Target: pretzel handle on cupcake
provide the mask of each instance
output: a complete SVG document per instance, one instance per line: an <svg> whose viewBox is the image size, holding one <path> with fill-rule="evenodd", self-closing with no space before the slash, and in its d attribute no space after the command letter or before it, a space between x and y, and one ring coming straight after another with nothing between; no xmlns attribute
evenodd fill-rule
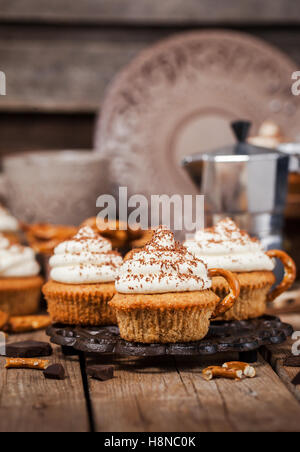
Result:
<svg viewBox="0 0 300 452"><path fill-rule="evenodd" d="M296 265L292 258L288 254L281 250L270 250L265 253L271 258L275 258L279 259L282 263L284 267L284 276L282 282L271 291L268 295L268 301L272 301L276 299L280 295L291 287L294 282L296 278L296 271L297 273Z"/></svg>
<svg viewBox="0 0 300 452"><path fill-rule="evenodd" d="M222 269L209 269L209 275L211 278L219 276L223 277L227 282L230 288L230 292L225 297L218 305L214 313L213 312L213 317L217 317L222 314L223 314L231 308L232 308L240 294L240 286L239 282L237 278L234 274L229 271Z"/></svg>

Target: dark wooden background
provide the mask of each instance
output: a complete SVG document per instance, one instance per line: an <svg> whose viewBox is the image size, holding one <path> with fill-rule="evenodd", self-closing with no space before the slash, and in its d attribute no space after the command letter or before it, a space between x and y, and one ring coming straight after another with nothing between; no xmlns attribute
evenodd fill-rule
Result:
<svg viewBox="0 0 300 452"><path fill-rule="evenodd" d="M81 0L0 0L0 69L7 75L7 96L0 96L0 153L29 149L89 148L93 146L93 132L95 117L100 107L107 86L117 72L141 50L161 39L185 30L209 28L227 28L245 31L278 47L300 64L300 0Z"/></svg>

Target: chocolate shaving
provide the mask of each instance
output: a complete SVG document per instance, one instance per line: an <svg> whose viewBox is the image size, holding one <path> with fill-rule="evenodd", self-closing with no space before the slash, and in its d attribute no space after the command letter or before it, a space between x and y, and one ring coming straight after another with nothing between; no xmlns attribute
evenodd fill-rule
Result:
<svg viewBox="0 0 300 452"><path fill-rule="evenodd" d="M60 380L64 380L65 378L65 371L64 367L60 364L54 364L47 367L47 368L43 373L46 379Z"/></svg>
<svg viewBox="0 0 300 452"><path fill-rule="evenodd" d="M114 376L114 367L112 366L99 365L95 364L96 365L88 365L87 368L87 375L88 375L95 379L102 381L106 381L112 379Z"/></svg>

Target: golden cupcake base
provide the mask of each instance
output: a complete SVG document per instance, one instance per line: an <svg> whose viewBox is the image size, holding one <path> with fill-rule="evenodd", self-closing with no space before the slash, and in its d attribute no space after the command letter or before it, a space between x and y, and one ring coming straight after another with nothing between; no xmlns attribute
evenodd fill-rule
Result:
<svg viewBox="0 0 300 452"><path fill-rule="evenodd" d="M57 283L53 281L49 281L43 288L43 292L48 304L48 311L53 322L71 325L93 326L96 325L111 325L116 324L116 316L114 310L109 306L109 302L116 293L114 283L93 284L81 285L83 284L74 285Z"/></svg>
<svg viewBox="0 0 300 452"><path fill-rule="evenodd" d="M116 294L110 304L115 310L121 337L127 341L145 343L169 343L197 341L205 337L209 329L210 319L220 299L211 290L206 290L199 292L170 293L162 294Z"/></svg>
<svg viewBox="0 0 300 452"><path fill-rule="evenodd" d="M0 310L8 313L9 315L13 316L32 315L39 311L40 306L41 288L44 282L42 278L38 276L33 277L21 278L0 278Z"/></svg>
<svg viewBox="0 0 300 452"><path fill-rule="evenodd" d="M241 288L240 295L233 307L225 313L213 320L224 320L228 321L235 320L244 320L256 318L263 316L265 314L267 307L267 296L276 279L273 273L268 271L257 271L259 272L236 273ZM229 287L225 279L221 277L215 277L212 279L213 283L212 289L221 299L228 293Z"/></svg>

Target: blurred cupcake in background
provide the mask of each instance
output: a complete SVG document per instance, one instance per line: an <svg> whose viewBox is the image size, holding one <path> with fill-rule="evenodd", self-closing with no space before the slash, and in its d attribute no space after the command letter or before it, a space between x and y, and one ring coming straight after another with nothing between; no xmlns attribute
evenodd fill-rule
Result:
<svg viewBox="0 0 300 452"><path fill-rule="evenodd" d="M128 242L128 228L127 224L119 221L118 220L114 221L107 221L100 219L96 217L91 217L83 222L82 227L88 226L96 233L101 234L101 236L107 239L111 242L113 249L121 249L125 248Z"/></svg>
<svg viewBox="0 0 300 452"><path fill-rule="evenodd" d="M11 243L20 243L22 239L22 235L20 223L4 206L0 205L0 233L4 235L10 242Z"/></svg>
<svg viewBox="0 0 300 452"><path fill-rule="evenodd" d="M43 280L39 275L40 271L40 267L35 258L35 253L31 248L22 246L18 244L11 244L7 238L2 234L0 234L0 310L14 316L35 314L39 309L39 305Z"/></svg>
<svg viewBox="0 0 300 452"><path fill-rule="evenodd" d="M131 245L132 248L135 249L143 248L152 238L154 234L154 230L150 229L146 230L140 230L138 231L139 235L136 239L132 240Z"/></svg>
<svg viewBox="0 0 300 452"><path fill-rule="evenodd" d="M78 228L71 226L60 225L42 224L25 225L26 238L30 246L34 249L36 253L41 253L47 255L52 255L57 245L62 242L70 238L76 234Z"/></svg>
<svg viewBox="0 0 300 452"><path fill-rule="evenodd" d="M77 233L78 227L61 225L41 224L33 224L31 225L24 225L23 228L25 232L26 239L31 248L36 252L39 261L42 267L43 273L46 279L49 280L49 259L53 254L55 249L60 243L73 237Z"/></svg>
<svg viewBox="0 0 300 452"><path fill-rule="evenodd" d="M151 238L153 234L153 230L143 230L140 228L131 226L127 223L118 220L114 221L110 221L95 217L91 217L84 222L81 226L89 226L97 233L111 241L113 249L117 249L125 253L129 250L133 248L140 248L144 246Z"/></svg>

